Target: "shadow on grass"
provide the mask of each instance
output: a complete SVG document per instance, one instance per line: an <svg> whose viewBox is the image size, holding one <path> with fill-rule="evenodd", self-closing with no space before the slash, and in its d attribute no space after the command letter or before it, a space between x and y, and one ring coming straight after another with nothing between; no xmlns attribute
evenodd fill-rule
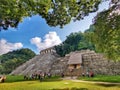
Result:
<svg viewBox="0 0 120 90"><path fill-rule="evenodd" d="M74 88L69 89L71 88L65 88L61 89L55 88L57 89L51 89L54 90L89 90L86 88L80 88L72 87Z"/></svg>
<svg viewBox="0 0 120 90"><path fill-rule="evenodd" d="M99 84L95 84L97 85L105 87L111 87L120 86L120 85L116 84L105 84L101 83L103 84L100 83Z"/></svg>

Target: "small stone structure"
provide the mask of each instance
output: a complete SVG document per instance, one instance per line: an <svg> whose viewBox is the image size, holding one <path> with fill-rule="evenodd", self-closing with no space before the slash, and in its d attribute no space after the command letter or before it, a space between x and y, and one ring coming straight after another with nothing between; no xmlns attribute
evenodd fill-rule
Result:
<svg viewBox="0 0 120 90"><path fill-rule="evenodd" d="M68 63L69 67L68 68L72 70L73 69L79 69L81 67L82 61L82 55L78 53L71 53L71 55L70 55Z"/></svg>
<svg viewBox="0 0 120 90"><path fill-rule="evenodd" d="M51 47L40 51L40 54L52 53L56 53L55 48L53 47Z"/></svg>

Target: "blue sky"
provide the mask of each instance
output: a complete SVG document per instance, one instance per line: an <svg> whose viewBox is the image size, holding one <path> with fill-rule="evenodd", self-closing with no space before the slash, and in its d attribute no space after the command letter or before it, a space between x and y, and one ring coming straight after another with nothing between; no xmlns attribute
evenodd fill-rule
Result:
<svg viewBox="0 0 120 90"><path fill-rule="evenodd" d="M73 22L71 21L68 25L64 26L64 28L55 27L51 27L47 25L45 20L38 15L32 17L28 17L24 18L23 22L22 22L19 24L17 29L12 28L8 28L10 29L6 31L2 30L0 33L0 55L16 49L23 48L29 48L38 54L40 50L44 49L51 46L58 44L65 40L66 36L68 36L70 33L75 32L81 31L83 32L87 29L88 29L91 24L92 24L92 20L94 16L95 16L97 12L95 13L88 14L90 15L86 17L85 16L84 20ZM107 9L109 4L107 3L109 2L105 2L99 5L99 11L101 11L106 8Z"/></svg>

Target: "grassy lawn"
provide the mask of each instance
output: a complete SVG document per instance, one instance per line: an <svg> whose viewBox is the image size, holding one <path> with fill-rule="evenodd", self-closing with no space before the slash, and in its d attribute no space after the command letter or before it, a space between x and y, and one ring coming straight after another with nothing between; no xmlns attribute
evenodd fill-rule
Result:
<svg viewBox="0 0 120 90"><path fill-rule="evenodd" d="M48 78L44 80L41 82L38 80L24 81L23 76L7 76L7 81L6 79L5 83L0 83L0 90L120 90L120 86L116 85L111 85L107 86L99 84L83 83L79 82L75 82L68 80L62 80L58 78L60 77L53 77L50 79L48 79Z"/></svg>
<svg viewBox="0 0 120 90"><path fill-rule="evenodd" d="M17 76L7 75L6 77L8 78L4 81L7 83L16 82L25 81L24 78L24 76Z"/></svg>
<svg viewBox="0 0 120 90"><path fill-rule="evenodd" d="M87 77L82 77L78 78L81 80L94 81L98 81L107 82L111 82L120 83L120 75L118 76L114 76L102 75L98 75L96 76L91 78Z"/></svg>

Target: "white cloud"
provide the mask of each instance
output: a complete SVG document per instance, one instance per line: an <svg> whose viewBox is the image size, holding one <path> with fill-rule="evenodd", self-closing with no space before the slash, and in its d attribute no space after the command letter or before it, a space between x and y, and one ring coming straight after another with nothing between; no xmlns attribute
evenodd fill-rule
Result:
<svg viewBox="0 0 120 90"><path fill-rule="evenodd" d="M4 54L10 51L11 51L22 48L23 46L23 44L19 42L17 43L11 43L6 41L8 40L2 39L0 41L0 55Z"/></svg>
<svg viewBox="0 0 120 90"><path fill-rule="evenodd" d="M42 50L47 48L50 47L60 44L62 42L56 32L48 32L50 33L46 34L43 41L42 40L40 37L35 37L30 40L31 43L36 45L39 50Z"/></svg>

